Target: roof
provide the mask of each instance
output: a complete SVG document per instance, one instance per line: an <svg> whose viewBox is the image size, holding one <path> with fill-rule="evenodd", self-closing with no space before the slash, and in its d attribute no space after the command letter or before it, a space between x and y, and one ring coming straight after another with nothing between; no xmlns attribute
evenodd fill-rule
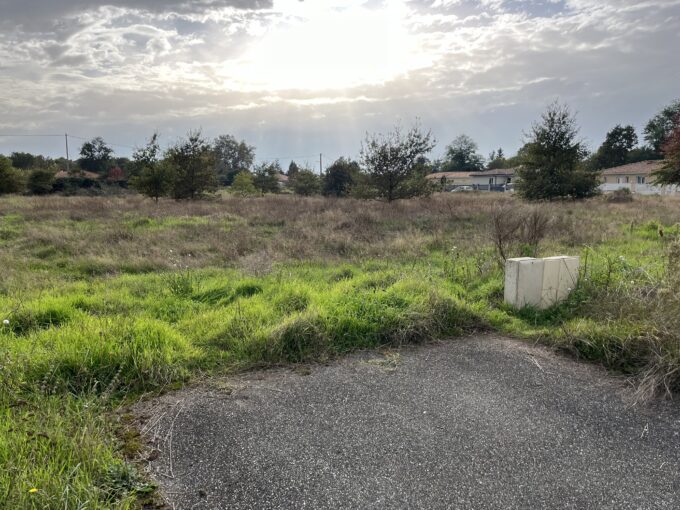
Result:
<svg viewBox="0 0 680 510"><path fill-rule="evenodd" d="M514 175L519 167L512 167L514 168L498 169L478 172L474 172L470 173L470 176L477 177L500 176L514 176Z"/></svg>
<svg viewBox="0 0 680 510"><path fill-rule="evenodd" d="M604 170L602 175L647 175L658 170L663 166L664 162L660 160L648 160L624 165L610 168Z"/></svg>
<svg viewBox="0 0 680 510"><path fill-rule="evenodd" d="M439 179L443 178L450 179L464 179L470 177L470 172L439 172L435 173L431 173L426 176L427 179Z"/></svg>
<svg viewBox="0 0 680 510"><path fill-rule="evenodd" d="M277 173L276 178L281 182L287 182L289 179L288 175Z"/></svg>
<svg viewBox="0 0 680 510"><path fill-rule="evenodd" d="M61 170L55 174L55 179L74 178L86 178L94 180L102 178L99 174L87 171L79 171L81 172L76 171L71 173Z"/></svg>

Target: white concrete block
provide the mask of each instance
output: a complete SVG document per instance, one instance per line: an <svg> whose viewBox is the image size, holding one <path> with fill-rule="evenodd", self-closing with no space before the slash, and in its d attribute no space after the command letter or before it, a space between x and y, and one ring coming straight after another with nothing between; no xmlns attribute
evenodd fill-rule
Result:
<svg viewBox="0 0 680 510"><path fill-rule="evenodd" d="M519 308L526 306L540 307L541 302L544 265L543 259L530 259L520 263L519 276L518 281L516 306Z"/></svg>
<svg viewBox="0 0 680 510"><path fill-rule="evenodd" d="M506 260L505 271L504 294L504 301L512 306L516 306L520 262L533 259L529 257L524 257L522 258L512 258Z"/></svg>
<svg viewBox="0 0 680 510"><path fill-rule="evenodd" d="M504 294L505 302L516 308L521 308L525 306L532 306L543 309L547 308L564 300L575 286L578 280L580 257L559 256L541 259L525 258L508 259L506 263L505 286Z"/></svg>

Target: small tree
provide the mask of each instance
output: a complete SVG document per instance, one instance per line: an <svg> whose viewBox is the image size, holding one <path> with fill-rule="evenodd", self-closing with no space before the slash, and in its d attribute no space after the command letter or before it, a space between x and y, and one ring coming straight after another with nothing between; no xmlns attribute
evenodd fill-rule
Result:
<svg viewBox="0 0 680 510"><path fill-rule="evenodd" d="M250 196L256 194L257 190L254 185L253 180L253 176L248 172L245 171L238 173L234 179L230 189L231 192L237 195L244 196Z"/></svg>
<svg viewBox="0 0 680 510"><path fill-rule="evenodd" d="M143 147L136 149L133 155L133 159L132 166L134 174L131 180L131 184L134 189L158 202L159 198L168 194L172 187L175 175L173 166L167 162L163 162L159 161L160 153L160 147L158 141L158 134L154 133L147 144Z"/></svg>
<svg viewBox="0 0 680 510"><path fill-rule="evenodd" d="M213 145L214 149L215 161L218 178L221 185L226 186L230 186L238 173L250 170L253 164L255 156L255 147L249 145L243 140L239 142L231 135L223 135L216 138Z"/></svg>
<svg viewBox="0 0 680 510"><path fill-rule="evenodd" d="M423 133L417 125L404 134L399 126L386 135L367 135L361 151L362 161L371 179L372 184L380 198L384 198L389 202L397 199L413 197L422 194L423 190L427 189L425 177L422 173L422 166L418 165L419 159L431 151L435 144L431 132Z"/></svg>
<svg viewBox="0 0 680 510"><path fill-rule="evenodd" d="M32 170L29 176L27 186L30 192L37 195L47 194L52 192L56 172L52 169L39 168Z"/></svg>
<svg viewBox="0 0 680 510"><path fill-rule="evenodd" d="M666 141L677 126L680 118L680 98L663 109L648 122L644 130L644 137L647 142L658 154L662 154L662 149Z"/></svg>
<svg viewBox="0 0 680 510"><path fill-rule="evenodd" d="M255 167L253 181L255 187L262 193L277 193L279 190L279 180L278 176L282 174L280 165L277 161L270 163L262 163Z"/></svg>
<svg viewBox="0 0 680 510"><path fill-rule="evenodd" d="M134 189L158 202L160 197L167 196L173 188L174 180L176 176L174 165L166 160L156 162L154 165L144 167L141 173L132 178L131 183Z"/></svg>
<svg viewBox="0 0 680 510"><path fill-rule="evenodd" d="M474 140L467 135L463 134L454 139L447 147L444 161L443 162L442 171L480 171L484 169L484 160L482 156L477 153L478 147Z"/></svg>
<svg viewBox="0 0 680 510"><path fill-rule="evenodd" d="M665 158L663 167L653 174L657 184L664 185L680 185L680 113L676 122L676 127L667 139L665 144L662 148Z"/></svg>
<svg viewBox="0 0 680 510"><path fill-rule="evenodd" d="M355 182L360 171L359 163L341 157L330 165L327 169L323 179L323 191L324 195L332 195L338 197L347 196L350 192L352 186Z"/></svg>
<svg viewBox="0 0 680 510"><path fill-rule="evenodd" d="M24 177L21 172L13 167L9 158L0 155L0 195L5 194L22 192L25 187Z"/></svg>
<svg viewBox="0 0 680 510"><path fill-rule="evenodd" d="M575 118L568 107L555 102L542 115L541 121L534 124L528 142L522 149L523 153L516 188L519 195L528 200L552 199L561 197L582 198L598 194L599 176L597 172L585 170L581 163L587 152L582 142L577 140L578 132Z"/></svg>
<svg viewBox="0 0 680 510"><path fill-rule="evenodd" d="M299 195L308 196L318 194L321 189L321 180L314 172L308 169L303 169L298 171L292 183L294 192Z"/></svg>
<svg viewBox="0 0 680 510"><path fill-rule="evenodd" d="M174 167L175 178L173 183L172 194L176 199L196 199L202 197L205 193L217 191L218 180L213 149L207 140L202 137L200 131L188 133L187 138L179 141L167 150L165 160Z"/></svg>
<svg viewBox="0 0 680 510"><path fill-rule="evenodd" d="M638 143L638 138L632 125L625 126L617 125L607 133L605 140L598 150L595 155L594 161L596 169L604 169L619 166L628 162L628 156L630 152Z"/></svg>
<svg viewBox="0 0 680 510"><path fill-rule="evenodd" d="M91 140L86 142L81 146L79 164L82 169L98 173L103 173L106 171L111 158L113 151L104 141L101 137L96 137Z"/></svg>

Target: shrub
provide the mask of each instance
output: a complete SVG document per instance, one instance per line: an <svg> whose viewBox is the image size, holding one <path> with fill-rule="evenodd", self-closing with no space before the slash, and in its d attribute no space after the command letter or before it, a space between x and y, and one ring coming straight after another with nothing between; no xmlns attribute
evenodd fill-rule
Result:
<svg viewBox="0 0 680 510"><path fill-rule="evenodd" d="M37 195L41 195L51 193L53 190L53 186L55 178L55 171L48 169L35 169L30 174L28 180L28 188L30 192Z"/></svg>
<svg viewBox="0 0 680 510"><path fill-rule="evenodd" d="M0 195L4 194L17 193L22 192L25 187L25 180L23 174L18 170L12 167L11 160L5 157L0 155Z"/></svg>

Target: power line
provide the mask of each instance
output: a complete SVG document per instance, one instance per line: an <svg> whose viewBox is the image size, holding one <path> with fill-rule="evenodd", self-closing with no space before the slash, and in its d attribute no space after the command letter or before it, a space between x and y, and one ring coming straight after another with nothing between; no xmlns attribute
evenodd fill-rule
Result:
<svg viewBox="0 0 680 510"><path fill-rule="evenodd" d="M62 134L0 134L0 137L61 137L64 135Z"/></svg>

